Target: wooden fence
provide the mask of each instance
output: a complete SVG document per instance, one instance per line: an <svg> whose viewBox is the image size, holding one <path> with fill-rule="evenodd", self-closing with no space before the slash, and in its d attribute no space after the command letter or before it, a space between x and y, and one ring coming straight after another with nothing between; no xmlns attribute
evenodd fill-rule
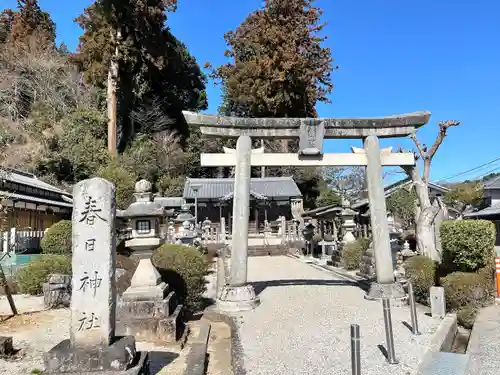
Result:
<svg viewBox="0 0 500 375"><path fill-rule="evenodd" d="M40 252L41 248L40 244L43 237L46 231L27 231L19 230L15 228L11 228L10 230L0 232L0 252L7 253L5 252L11 251L17 253L36 253Z"/></svg>

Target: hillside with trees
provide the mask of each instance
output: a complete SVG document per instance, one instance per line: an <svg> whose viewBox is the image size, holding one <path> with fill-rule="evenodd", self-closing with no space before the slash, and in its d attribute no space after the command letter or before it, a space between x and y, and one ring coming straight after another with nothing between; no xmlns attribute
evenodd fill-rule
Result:
<svg viewBox="0 0 500 375"><path fill-rule="evenodd" d="M167 196L181 195L185 177L231 177L232 169L202 168L199 163L201 152L220 152L223 145L232 145L234 141L202 138L198 128L189 128L182 117L182 110L203 111L208 105L205 88L208 78L183 43L175 37L168 25L168 15L176 9L177 1L97 0L88 7L74 20L82 29L77 50L72 54L64 44L56 45L56 26L50 15L39 7L37 0L19 0L17 9L6 9L0 15L0 144L3 166L29 171L48 182L67 189L80 180L98 175L120 184L120 190L129 191L137 179L146 178L153 182L156 190ZM210 70L211 77L223 85L223 103L219 110L220 114L255 117L316 117L316 103L327 101L333 87L330 74L335 69L329 48L323 47L321 10L313 5L313 0L265 1L262 8L248 15L237 29L226 33L228 64ZM292 175L305 195L306 206L314 207L319 196L320 203L334 199L322 174L314 168L268 168L265 176ZM293 151L298 148L295 141L266 141L266 150ZM107 132L111 123L117 128L115 133Z"/></svg>

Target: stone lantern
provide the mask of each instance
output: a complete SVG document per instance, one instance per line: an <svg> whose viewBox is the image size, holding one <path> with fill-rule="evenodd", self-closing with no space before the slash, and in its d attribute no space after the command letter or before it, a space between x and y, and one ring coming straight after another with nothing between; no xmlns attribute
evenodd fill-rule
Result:
<svg viewBox="0 0 500 375"><path fill-rule="evenodd" d="M342 199L342 210L340 213L342 221L342 226L344 234L342 240L343 243L347 243L354 242L356 239L353 232L356 227L356 223L355 223L354 219L357 213L350 208L350 202L346 199Z"/></svg>
<svg viewBox="0 0 500 375"><path fill-rule="evenodd" d="M302 234L306 242L306 244L309 254L310 257L313 257L313 247L312 240L314 235L315 227L312 223L307 223L302 230Z"/></svg>
<svg viewBox="0 0 500 375"><path fill-rule="evenodd" d="M202 229L203 237L205 245L207 245L211 238L211 228L212 222L207 217L202 223Z"/></svg>
<svg viewBox="0 0 500 375"><path fill-rule="evenodd" d="M182 223L186 221L192 222L194 223L196 218L192 215L188 204L182 204L180 212L174 220L174 221L178 223Z"/></svg>
<svg viewBox="0 0 500 375"><path fill-rule="evenodd" d="M187 220L183 222L182 223L179 232L176 237L176 243L186 245L193 245L195 241L196 238L197 240L197 234L193 227L193 223Z"/></svg>
<svg viewBox="0 0 500 375"><path fill-rule="evenodd" d="M132 250L137 257L141 260L138 268L147 263L151 263L150 259L153 250L160 246L164 241L160 234L160 221L169 214L162 205L153 201L152 184L144 179L136 183L134 196L136 201L129 206L126 210L117 212L117 216L130 222L131 234L131 239L127 240L125 245Z"/></svg>
<svg viewBox="0 0 500 375"><path fill-rule="evenodd" d="M139 263L131 281L131 285L123 294L117 305L117 328L121 333L147 339L157 339L171 342L172 334L172 318L168 316L170 299L172 299L172 291L167 297L168 289L166 283L161 281L161 277L158 271L151 262L151 256L154 250L164 243L164 239L159 235L160 220L169 214L161 204L153 201L152 184L144 179L136 183L134 196L136 200L126 210L117 212L117 216L123 219L128 219L131 227L131 238L125 242L125 246L133 250L133 256L139 258Z"/></svg>

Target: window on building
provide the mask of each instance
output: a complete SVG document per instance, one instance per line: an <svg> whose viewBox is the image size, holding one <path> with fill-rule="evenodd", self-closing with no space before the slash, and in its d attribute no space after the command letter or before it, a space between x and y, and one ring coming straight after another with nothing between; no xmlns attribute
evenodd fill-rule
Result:
<svg viewBox="0 0 500 375"><path fill-rule="evenodd" d="M151 224L150 220L138 220L136 223L136 230L138 234L149 234L151 231Z"/></svg>

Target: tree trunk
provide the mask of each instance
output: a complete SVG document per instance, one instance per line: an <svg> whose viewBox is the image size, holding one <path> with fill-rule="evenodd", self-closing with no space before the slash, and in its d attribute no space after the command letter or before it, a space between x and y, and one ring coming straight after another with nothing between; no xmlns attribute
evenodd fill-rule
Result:
<svg viewBox="0 0 500 375"><path fill-rule="evenodd" d="M436 248L434 228L433 227L434 221L438 211L432 206L426 207L421 210L418 218L416 224L416 234L417 248L420 254L424 255L436 261L440 261L440 255Z"/></svg>
<svg viewBox="0 0 500 375"><path fill-rule="evenodd" d="M108 71L107 90L107 101L108 123L108 151L113 158L117 156L117 92L118 70L119 69L118 62L118 45L116 45L114 55L110 61L110 66ZM117 44L122 34L118 30L116 39Z"/></svg>
<svg viewBox="0 0 500 375"><path fill-rule="evenodd" d="M3 270L2 266L0 264L0 287L3 287L5 296L6 296L11 309L13 315L18 315L18 312L14 302L10 288L8 284L7 279Z"/></svg>
<svg viewBox="0 0 500 375"><path fill-rule="evenodd" d="M430 200L428 186L419 175L417 166L404 169L412 180L416 193L419 206L416 212L416 237L417 249L421 255L424 255L436 261L440 261L440 255L437 250L436 247L433 225L436 217L439 212L439 207L433 206Z"/></svg>

